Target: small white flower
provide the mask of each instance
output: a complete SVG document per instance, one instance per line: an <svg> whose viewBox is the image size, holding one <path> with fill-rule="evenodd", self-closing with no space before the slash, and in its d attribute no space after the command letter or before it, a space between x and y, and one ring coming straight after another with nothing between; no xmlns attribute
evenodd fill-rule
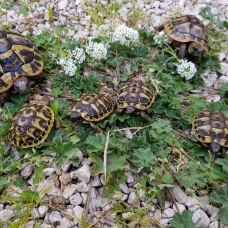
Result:
<svg viewBox="0 0 228 228"><path fill-rule="evenodd" d="M115 31L113 35L113 41L119 41L121 45L125 45L129 47L132 46L136 46L139 42L139 35L138 31L135 30L126 26L125 24L118 26Z"/></svg>
<svg viewBox="0 0 228 228"><path fill-rule="evenodd" d="M158 45L166 43L170 43L171 42L165 33L163 29L162 31L155 35L153 39L154 39L156 45L157 44Z"/></svg>
<svg viewBox="0 0 228 228"><path fill-rule="evenodd" d="M197 71L197 70L194 63L191 62L186 60L181 59L181 60L178 61L177 67L177 71L178 73L181 77L186 79L187 80L191 79L195 74Z"/></svg>
<svg viewBox="0 0 228 228"><path fill-rule="evenodd" d="M107 51L107 49L104 44L100 43L96 43L96 42L89 41L88 45L86 47L86 53L90 55L93 58L97 60L106 59Z"/></svg>
<svg viewBox="0 0 228 228"><path fill-rule="evenodd" d="M57 64L61 65L63 70L65 73L66 74L70 76L74 76L77 69L80 64L84 62L86 57L85 54L84 50L81 48L76 47L74 50L65 50L62 54L58 61L57 60Z"/></svg>

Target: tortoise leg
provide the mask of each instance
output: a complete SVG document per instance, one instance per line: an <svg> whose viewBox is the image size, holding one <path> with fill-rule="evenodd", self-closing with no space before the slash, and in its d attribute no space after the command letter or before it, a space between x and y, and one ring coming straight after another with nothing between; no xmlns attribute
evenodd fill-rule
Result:
<svg viewBox="0 0 228 228"><path fill-rule="evenodd" d="M3 105L9 98L10 93L7 91L8 92L0 93L0 107L3 106Z"/></svg>
<svg viewBox="0 0 228 228"><path fill-rule="evenodd" d="M221 158L225 158L226 156L226 148L224 147L222 147L221 156Z"/></svg>
<svg viewBox="0 0 228 228"><path fill-rule="evenodd" d="M161 25L154 28L156 30L154 31L159 31L159 32L163 30L164 28L164 24Z"/></svg>
<svg viewBox="0 0 228 228"><path fill-rule="evenodd" d="M115 114L119 114L123 113L124 109L120 108L117 108L114 112Z"/></svg>
<svg viewBox="0 0 228 228"><path fill-rule="evenodd" d="M149 117L146 115L145 111L142 111L141 109L140 113L141 117L148 121Z"/></svg>
<svg viewBox="0 0 228 228"><path fill-rule="evenodd" d="M94 130L98 133L103 133L103 130L94 123L95 122L90 122L90 126L94 129L96 129Z"/></svg>
<svg viewBox="0 0 228 228"><path fill-rule="evenodd" d="M179 51L178 56L181 60L182 59L185 57L187 49L186 44L187 43L181 43L180 48L179 46Z"/></svg>

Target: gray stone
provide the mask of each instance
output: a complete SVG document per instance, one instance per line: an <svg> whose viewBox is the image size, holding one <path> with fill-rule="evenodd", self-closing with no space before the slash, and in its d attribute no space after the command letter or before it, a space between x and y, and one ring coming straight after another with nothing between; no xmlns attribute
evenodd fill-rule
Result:
<svg viewBox="0 0 228 228"><path fill-rule="evenodd" d="M187 200L188 201L184 204L189 207L195 205L199 205L199 201L197 201L194 197L190 196L188 196Z"/></svg>
<svg viewBox="0 0 228 228"><path fill-rule="evenodd" d="M132 173L130 172L125 172L125 174L127 177L127 181L125 181L129 184L130 183L134 183L135 180Z"/></svg>
<svg viewBox="0 0 228 228"><path fill-rule="evenodd" d="M41 205L43 206L38 207L38 209L40 216L45 215L46 212L48 211L49 207L45 205Z"/></svg>
<svg viewBox="0 0 228 228"><path fill-rule="evenodd" d="M83 182L88 183L89 183L91 174L90 169L90 167L86 164L85 163L82 167L77 170L76 174L75 174L77 178Z"/></svg>
<svg viewBox="0 0 228 228"><path fill-rule="evenodd" d="M65 216L62 220L61 218L60 224L55 227L57 228L69 228L73 227L74 223L66 217Z"/></svg>
<svg viewBox="0 0 228 228"><path fill-rule="evenodd" d="M161 210L157 209L156 209L154 213L154 218L158 221L161 219L162 215Z"/></svg>
<svg viewBox="0 0 228 228"><path fill-rule="evenodd" d="M170 6L166 3L162 2L160 2L160 9L163 9L164 10L168 7Z"/></svg>
<svg viewBox="0 0 228 228"><path fill-rule="evenodd" d="M223 83L227 83L228 81L228 76L221 76L221 78L220 76L216 82L215 81L214 88L219 89L220 89L220 88Z"/></svg>
<svg viewBox="0 0 228 228"><path fill-rule="evenodd" d="M31 213L31 215L33 218L37 218L41 215L40 214L37 208L34 208Z"/></svg>
<svg viewBox="0 0 228 228"><path fill-rule="evenodd" d="M3 210L1 210L0 213L0 220L6 221L10 219L14 214L15 213L11 210L5 209Z"/></svg>
<svg viewBox="0 0 228 228"><path fill-rule="evenodd" d="M210 221L213 222L218 221L218 212L214 212L210 217Z"/></svg>
<svg viewBox="0 0 228 228"><path fill-rule="evenodd" d="M187 202L188 197L186 193L178 186L180 185L174 184L175 185L171 188L170 189L171 193L172 191L173 196L179 203L184 204Z"/></svg>
<svg viewBox="0 0 228 228"><path fill-rule="evenodd" d="M75 194L74 193L77 189L77 185L73 184L69 184L69 185L63 187L63 190L62 195L65 199L69 199L71 195Z"/></svg>
<svg viewBox="0 0 228 228"><path fill-rule="evenodd" d="M128 219L134 214L131 212L124 212L123 214L122 212L122 216L124 219Z"/></svg>
<svg viewBox="0 0 228 228"><path fill-rule="evenodd" d="M71 178L70 174L64 174L60 176L59 179L62 184L65 185L69 184L71 182Z"/></svg>
<svg viewBox="0 0 228 228"><path fill-rule="evenodd" d="M210 223L208 228L219 228L219 222L217 221Z"/></svg>
<svg viewBox="0 0 228 228"><path fill-rule="evenodd" d="M86 193L81 193L82 201L82 205L85 205L86 203L88 194Z"/></svg>
<svg viewBox="0 0 228 228"><path fill-rule="evenodd" d="M224 59L225 61L226 56L223 52L219 52L221 53L218 53L218 56L221 63Z"/></svg>
<svg viewBox="0 0 228 228"><path fill-rule="evenodd" d="M88 192L88 186L85 182L81 182L77 184L76 185L76 190L79 192Z"/></svg>
<svg viewBox="0 0 228 228"><path fill-rule="evenodd" d="M31 175L33 171L33 167L31 164L21 170L21 176L25 178L28 178L30 175L31 177Z"/></svg>
<svg viewBox="0 0 228 228"><path fill-rule="evenodd" d="M128 197L128 201L127 199L128 204L134 204L136 202L137 198L136 193L134 192L130 192L129 196Z"/></svg>
<svg viewBox="0 0 228 228"><path fill-rule="evenodd" d="M69 202L73 205L78 205L82 203L82 198L80 194L81 193L77 193L73 195L72 195L69 200L71 201Z"/></svg>
<svg viewBox="0 0 228 228"><path fill-rule="evenodd" d="M30 221L26 223L23 227L24 228L33 228L35 224L35 221Z"/></svg>
<svg viewBox="0 0 228 228"><path fill-rule="evenodd" d="M209 201L210 203L209 196L205 195L204 196L200 196L199 198L203 208L205 208L210 204Z"/></svg>
<svg viewBox="0 0 228 228"><path fill-rule="evenodd" d="M206 213L201 209L199 209L195 211L192 218L192 220L195 224L199 219L201 220L197 223L197 227L199 227L201 225L205 227L208 227L209 223L210 225L210 220Z"/></svg>
<svg viewBox="0 0 228 228"><path fill-rule="evenodd" d="M165 209L162 213L162 217L164 218L168 218L166 217L170 218L173 217L175 213L174 209L170 208Z"/></svg>
<svg viewBox="0 0 228 228"><path fill-rule="evenodd" d="M67 5L68 5L68 1L66 0L60 0L58 3L58 9L61 10L66 9Z"/></svg>
<svg viewBox="0 0 228 228"><path fill-rule="evenodd" d="M125 182L120 184L119 183L120 188L123 193L128 194L130 193L130 191L128 187Z"/></svg>
<svg viewBox="0 0 228 228"><path fill-rule="evenodd" d="M207 205L206 208L206 213L211 216L212 214L217 213L218 213L219 208L216 207L212 205Z"/></svg>
<svg viewBox="0 0 228 228"><path fill-rule="evenodd" d="M49 220L53 225L53 223L60 222L62 218L61 214L59 213L61 212L56 211L52 211L49 216Z"/></svg>
<svg viewBox="0 0 228 228"><path fill-rule="evenodd" d="M83 213L85 209L79 206L75 206L73 209L73 211L74 215L80 218L82 218ZM74 220L79 221L77 219Z"/></svg>
<svg viewBox="0 0 228 228"><path fill-rule="evenodd" d="M67 172L72 164L73 163L67 162L69 163L66 163L62 165L61 166L63 172Z"/></svg>
<svg viewBox="0 0 228 228"><path fill-rule="evenodd" d="M221 65L221 69L220 72L224 75L228 76L228 63L222 62L219 64Z"/></svg>
<svg viewBox="0 0 228 228"><path fill-rule="evenodd" d="M176 212L182 212L187 209L186 208L185 205L179 203L177 202L175 204L173 204L173 208ZM176 207L178 207L176 208ZM178 209L177 209L178 208Z"/></svg>
<svg viewBox="0 0 228 228"><path fill-rule="evenodd" d="M42 170L45 175L45 176L49 176L55 172L55 169L53 168L46 168Z"/></svg>
<svg viewBox="0 0 228 228"><path fill-rule="evenodd" d="M92 187L99 187L103 186L99 177L100 176L95 176L92 183Z"/></svg>

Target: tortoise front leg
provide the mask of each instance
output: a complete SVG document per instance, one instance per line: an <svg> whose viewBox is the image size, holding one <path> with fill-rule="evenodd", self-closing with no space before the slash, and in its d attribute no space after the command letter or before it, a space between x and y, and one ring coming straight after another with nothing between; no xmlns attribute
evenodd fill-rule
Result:
<svg viewBox="0 0 228 228"><path fill-rule="evenodd" d="M154 27L155 32L156 31L160 31L159 32L163 30L164 28L164 24L161 25L156 27Z"/></svg>
<svg viewBox="0 0 228 228"><path fill-rule="evenodd" d="M181 60L182 59L185 57L187 49L186 44L187 43L181 43L180 48L179 46L179 51L178 56Z"/></svg>
<svg viewBox="0 0 228 228"><path fill-rule="evenodd" d="M144 110L143 112L141 109L140 113L141 117L145 119L147 122L149 118L146 114Z"/></svg>
<svg viewBox="0 0 228 228"><path fill-rule="evenodd" d="M103 133L103 130L94 123L95 122L90 122L90 126L94 129L96 129L94 130L98 133Z"/></svg>
<svg viewBox="0 0 228 228"><path fill-rule="evenodd" d="M0 93L0 107L3 106L4 103L8 100L10 96L10 92L9 91L5 91L7 92Z"/></svg>
<svg viewBox="0 0 228 228"><path fill-rule="evenodd" d="M222 147L221 156L221 158L225 158L226 156L226 148L224 147Z"/></svg>

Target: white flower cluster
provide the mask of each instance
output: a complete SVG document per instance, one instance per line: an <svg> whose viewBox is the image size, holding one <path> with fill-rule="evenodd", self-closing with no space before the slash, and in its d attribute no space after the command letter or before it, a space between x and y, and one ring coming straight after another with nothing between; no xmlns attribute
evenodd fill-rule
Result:
<svg viewBox="0 0 228 228"><path fill-rule="evenodd" d="M125 45L129 47L132 46L136 46L139 42L139 35L138 31L135 30L126 26L125 24L118 26L114 32L113 37L113 41L119 41L121 45Z"/></svg>
<svg viewBox="0 0 228 228"><path fill-rule="evenodd" d="M107 54L107 49L104 44L100 43L96 43L96 42L89 41L88 45L86 47L86 53L90 55L93 58L97 60L105 59Z"/></svg>
<svg viewBox="0 0 228 228"><path fill-rule="evenodd" d="M177 71L178 73L181 77L186 79L187 80L191 79L195 74L197 71L197 70L194 63L191 62L186 60L181 59L181 61L180 59L177 65Z"/></svg>
<svg viewBox="0 0 228 228"><path fill-rule="evenodd" d="M74 50L67 50L62 53L62 57L57 61L58 64L62 66L62 68L65 73L66 74L70 76L74 76L78 66L85 61L85 53L83 49L81 48L76 47Z"/></svg>
<svg viewBox="0 0 228 228"><path fill-rule="evenodd" d="M156 45L157 44L158 45L166 43L170 43L171 42L165 33L163 29L162 31L155 35L153 39L154 39Z"/></svg>

